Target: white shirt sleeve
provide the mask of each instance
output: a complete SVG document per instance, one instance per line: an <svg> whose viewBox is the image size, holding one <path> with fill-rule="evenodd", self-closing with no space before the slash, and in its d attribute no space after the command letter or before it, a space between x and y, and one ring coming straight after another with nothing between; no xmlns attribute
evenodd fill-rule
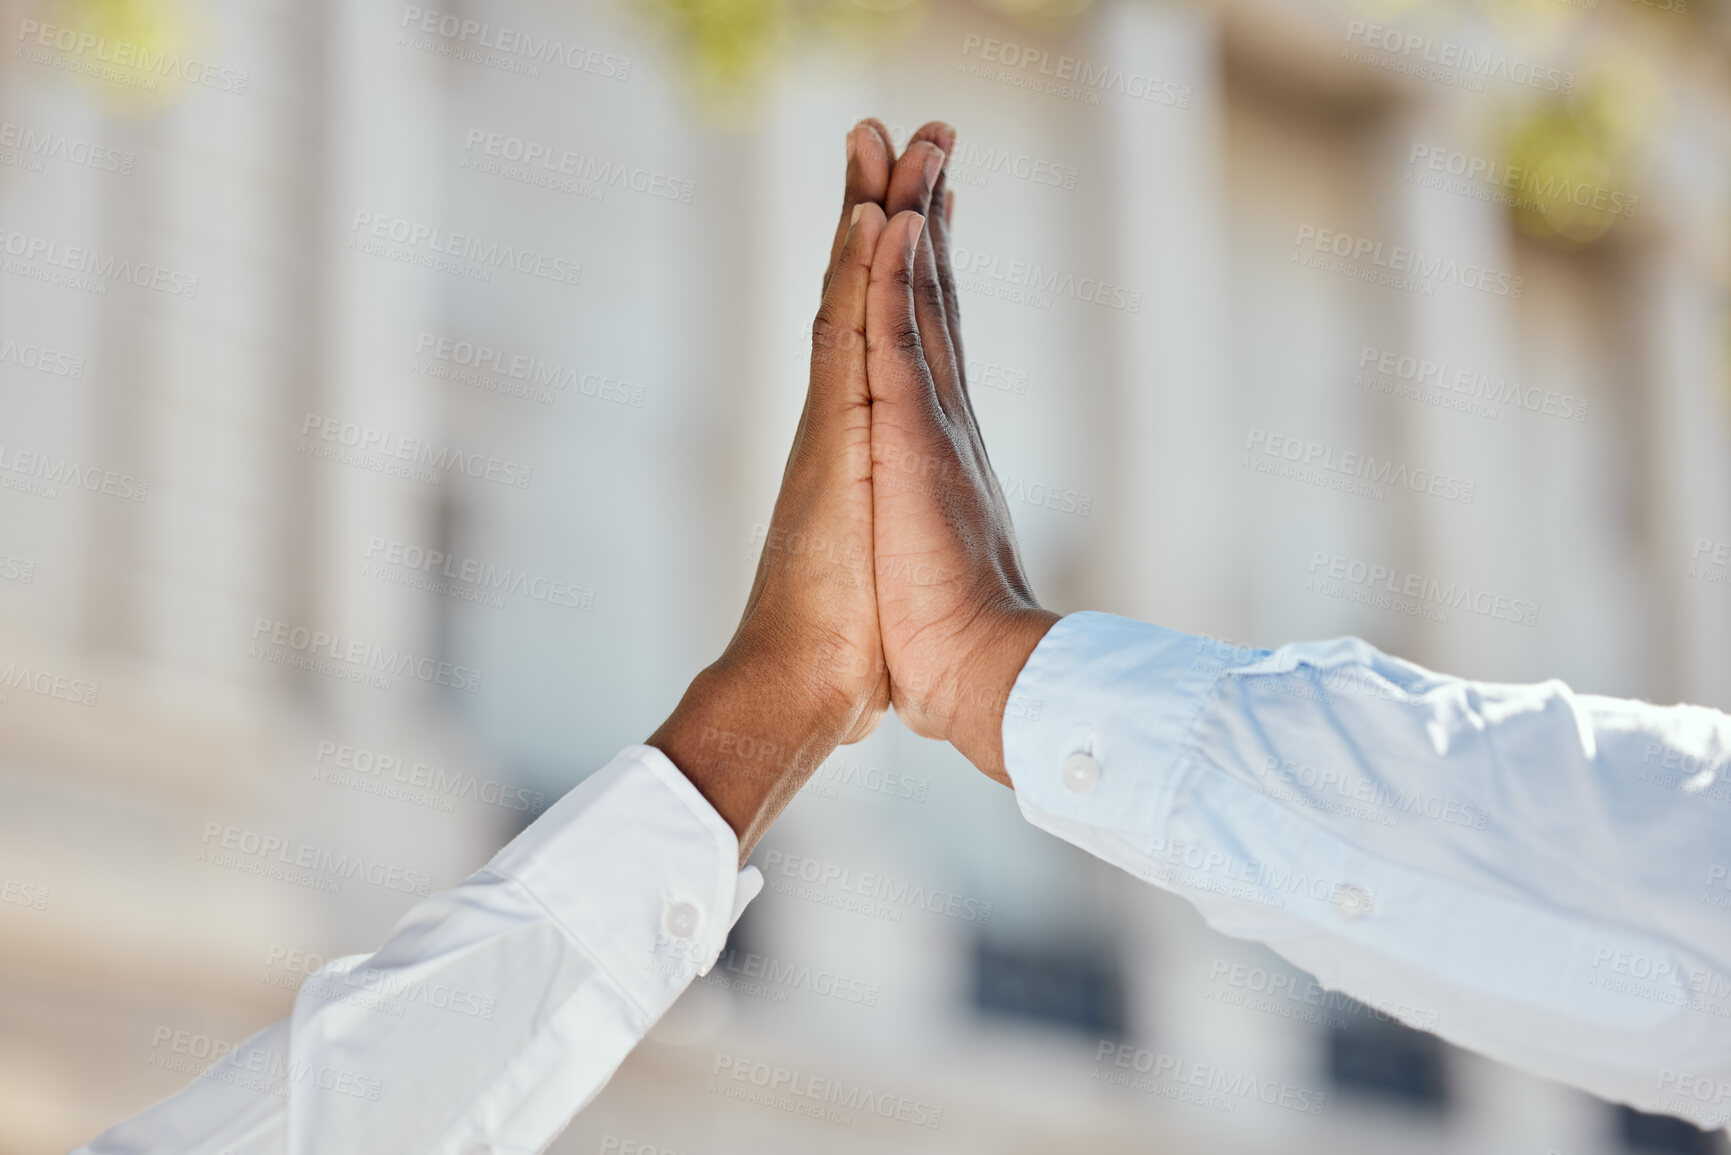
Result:
<svg viewBox="0 0 1731 1155"><path fill-rule="evenodd" d="M1352 638L1258 650L1234 647L1107 614L1065 617L1036 648L1014 687L1004 718L1005 761L1024 815L1033 824L1192 902L1216 930L1265 943L1330 988L1485 1055L1641 1109L1684 1116L1705 1127L1725 1126L1731 1106L1731 717L1705 707L1655 705L1573 693L1563 682L1498 686L1435 674Z"/></svg>
<svg viewBox="0 0 1731 1155"><path fill-rule="evenodd" d="M377 954L339 959L302 983L291 1016L248 1039L176 1095L111 1129L74 1155L474 1155L528 1155L542 1150L603 1087L619 1064L692 980L712 967L735 920L763 885L756 868L737 871L737 837L689 781L657 749L634 745L563 798L469 879L412 907Z"/></svg>

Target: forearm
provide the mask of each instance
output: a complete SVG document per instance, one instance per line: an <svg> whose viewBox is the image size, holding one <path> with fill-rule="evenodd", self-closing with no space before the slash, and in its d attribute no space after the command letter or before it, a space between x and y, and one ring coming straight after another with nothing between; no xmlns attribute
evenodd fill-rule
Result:
<svg viewBox="0 0 1731 1155"><path fill-rule="evenodd" d="M797 676L790 670L755 672L724 660L702 671L692 682L676 709L645 743L659 749L686 776L739 838L739 864L743 866L757 842L802 786L841 741L851 720L835 709L812 709L809 692L789 682Z"/></svg>
<svg viewBox="0 0 1731 1155"><path fill-rule="evenodd" d="M1723 1013L1694 996L1731 982L1731 943L1717 899L1731 842L1731 809L1652 774L1668 762L1696 768L1697 784L1731 756L1731 719L1715 711L1575 695L1560 683L1508 687L1450 678L1386 656L1356 638L1296 645L1273 652L1241 648L1099 614L1066 618L1031 655L1014 692L1039 706L1005 719L1006 762L1024 813L1035 824L1195 904L1216 930L1266 943L1333 988L1484 1054L1627 1103L1724 1124L1666 1099L1665 1076L1731 1080ZM1066 762L1081 754L1090 774L1066 774Z"/></svg>
<svg viewBox="0 0 1731 1155"><path fill-rule="evenodd" d="M957 706L949 730L949 741L979 770L1005 786L1012 786L1005 764L1003 738L1003 719L1010 708L1016 683L1029 657L1049 631L1061 620L1060 615L1036 608L1016 611L985 630L985 642L972 660L963 667L962 685L952 688Z"/></svg>
<svg viewBox="0 0 1731 1155"><path fill-rule="evenodd" d="M176 1095L106 1133L87 1148L91 1155L355 1155L380 1151L541 1150L596 1092L665 1010L718 957L734 919L761 882L755 871L738 874L736 837L682 774L654 749L632 746L571 791L470 878L411 907L376 954L335 959L301 984L291 1016L242 1044Z"/></svg>

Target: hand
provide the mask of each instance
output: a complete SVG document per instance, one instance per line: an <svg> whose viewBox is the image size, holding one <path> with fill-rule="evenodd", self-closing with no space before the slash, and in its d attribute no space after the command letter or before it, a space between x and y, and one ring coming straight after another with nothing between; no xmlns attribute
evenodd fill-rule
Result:
<svg viewBox="0 0 1731 1155"><path fill-rule="evenodd" d="M699 674L672 715L648 740L686 774L739 836L741 865L764 831L837 744L860 740L874 728L889 706L889 681L880 643L872 565L871 408L866 379L866 296L873 255L886 218L881 207L889 189L893 148L883 125L867 120L850 132L843 209L812 333L812 360L808 392L741 622L720 658Z"/></svg>
<svg viewBox="0 0 1731 1155"><path fill-rule="evenodd" d="M949 126L931 123L919 132L891 173L887 207L893 215L882 231L872 264L866 314L878 617L895 711L916 734L950 741L989 777L1010 786L1002 751L1002 717L1011 690L1031 651L1059 617L1038 607L1022 568L1006 503L987 456L967 390L949 235L953 201L941 166L955 139Z"/></svg>

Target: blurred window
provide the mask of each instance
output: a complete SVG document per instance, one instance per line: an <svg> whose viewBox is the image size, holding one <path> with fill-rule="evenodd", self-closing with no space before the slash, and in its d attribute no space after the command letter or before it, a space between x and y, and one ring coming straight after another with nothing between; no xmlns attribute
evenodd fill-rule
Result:
<svg viewBox="0 0 1731 1155"><path fill-rule="evenodd" d="M1704 1132L1685 1120L1670 1116L1644 1113L1624 1106L1616 1106L1616 1132L1624 1150L1643 1153L1662 1153L1666 1155L1725 1155L1729 1148L1722 1132Z"/></svg>
<svg viewBox="0 0 1731 1155"><path fill-rule="evenodd" d="M1124 1034L1124 985L1116 952L1101 945L1090 946L1067 942L1010 943L982 937L975 940L973 964L973 1003L979 1014L1022 1019L1072 1029L1096 1038L1122 1038Z"/></svg>
<svg viewBox="0 0 1731 1155"><path fill-rule="evenodd" d="M1383 1098L1421 1109L1440 1111L1449 1106L1448 1047L1440 1038L1376 1014L1370 1008L1354 1003L1355 1013L1347 1015L1345 1027L1328 1032L1328 1065L1332 1082L1339 1090Z"/></svg>

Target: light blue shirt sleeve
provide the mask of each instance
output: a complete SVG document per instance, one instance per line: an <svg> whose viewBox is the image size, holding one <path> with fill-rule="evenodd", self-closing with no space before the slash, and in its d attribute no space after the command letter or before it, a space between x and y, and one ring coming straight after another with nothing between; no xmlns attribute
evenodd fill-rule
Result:
<svg viewBox="0 0 1731 1155"><path fill-rule="evenodd" d="M1576 693L1562 683L1495 685L1436 674L1350 637L1259 651L1109 615L1083 612L1061 620L1034 651L1015 685L1004 720L1005 760L1024 816L1034 824L1194 904L1216 930L1267 944L1324 985L1485 1055L1635 1107L1722 1128L1731 1116L1731 720L1711 708L1651 704Z"/></svg>

